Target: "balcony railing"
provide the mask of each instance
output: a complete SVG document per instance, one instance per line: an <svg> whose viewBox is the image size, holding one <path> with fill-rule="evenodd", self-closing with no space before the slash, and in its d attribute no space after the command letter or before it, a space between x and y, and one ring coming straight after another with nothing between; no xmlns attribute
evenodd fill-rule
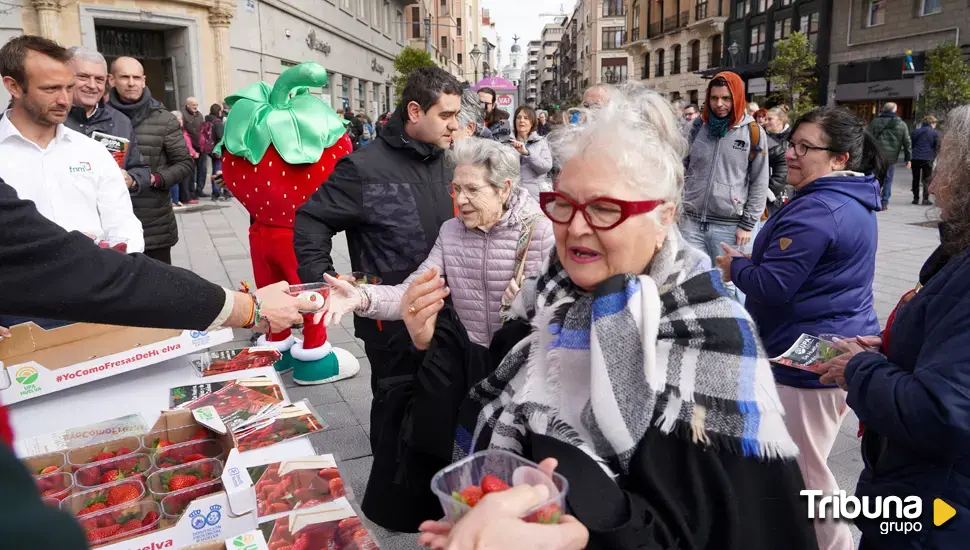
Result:
<svg viewBox="0 0 970 550"><path fill-rule="evenodd" d="M708 17L708 5L705 1L704 3L700 3L695 6L695 21L700 21Z"/></svg>
<svg viewBox="0 0 970 550"><path fill-rule="evenodd" d="M634 42L639 40L640 36L640 31L639 27L634 27L636 28L631 29L629 39L630 42Z"/></svg>
<svg viewBox="0 0 970 550"><path fill-rule="evenodd" d="M674 30L678 28L678 16L672 16L664 19L663 24L663 32L668 32Z"/></svg>
<svg viewBox="0 0 970 550"><path fill-rule="evenodd" d="M685 10L680 13L679 18L679 27L683 28L687 26L690 22L689 18L690 12Z"/></svg>
<svg viewBox="0 0 970 550"><path fill-rule="evenodd" d="M650 23L648 27L648 38L652 38L661 34L662 32L662 22L656 22L654 23Z"/></svg>

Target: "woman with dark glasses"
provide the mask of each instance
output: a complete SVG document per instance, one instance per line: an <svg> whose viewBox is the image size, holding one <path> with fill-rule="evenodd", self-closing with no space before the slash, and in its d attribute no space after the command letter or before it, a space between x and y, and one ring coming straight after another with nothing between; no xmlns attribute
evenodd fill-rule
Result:
<svg viewBox="0 0 970 550"><path fill-rule="evenodd" d="M747 297L745 306L758 324L768 355L781 356L803 334L813 335L832 334L851 338L879 334L879 323L874 308L873 285L877 239L876 213L881 209L879 181L887 166L875 140L866 130L863 120L844 108L818 108L803 115L793 127L786 157L788 168L787 183L796 189L792 200L767 221L755 241L750 258L723 244L725 255L716 258L726 280L731 280ZM798 460L807 488L833 494L839 490L838 482L826 463L847 410L845 392L833 383L823 383L818 373L773 364L774 377L786 412L786 426L799 446ZM815 522L820 549L846 549L854 544L847 523L828 520Z"/></svg>
<svg viewBox="0 0 970 550"><path fill-rule="evenodd" d="M682 160L686 145L669 104L644 86L630 83L612 93L609 103L588 112L586 122L550 134L562 167L555 191L540 194L540 206L553 224L555 247L537 278L526 282L512 306L513 318L494 336L490 354L498 368L471 390L459 414L455 459L489 448L515 452L565 476L570 485L563 524L531 527L513 521L522 508L507 502L507 519L473 514L453 526L433 521L423 523L421 542L435 548L567 548L798 549L817 548L799 491L804 488L795 459L797 447L786 431L768 360L751 319L728 294L720 276L703 253L685 244L675 224L684 175ZM492 509L494 502L517 497L487 494L480 505Z"/></svg>

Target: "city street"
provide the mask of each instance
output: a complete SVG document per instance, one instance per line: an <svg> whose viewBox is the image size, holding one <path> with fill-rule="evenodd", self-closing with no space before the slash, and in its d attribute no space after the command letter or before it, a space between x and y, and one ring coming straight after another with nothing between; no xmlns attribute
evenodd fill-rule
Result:
<svg viewBox="0 0 970 550"><path fill-rule="evenodd" d="M329 330L330 343L350 351L361 360L361 373L354 378L327 385L304 387L294 385L288 376L284 378L291 400L308 399L329 425L329 430L310 437L318 453L335 454L357 500L362 498L372 460L368 437L371 395L370 384L370 367L360 342L353 335L352 318L345 317L341 326ZM930 223L938 214L934 208L911 205L911 172L898 164L890 209L879 214L879 241L874 289L877 314L884 323L901 295L914 287L922 263L938 244L937 229ZM178 215L180 241L173 251L173 262L223 286L238 287L241 280L252 282L252 269L249 256L248 234L249 216L239 203L212 203L204 199L200 205L181 210ZM859 454L858 421L850 411L843 424L829 461L841 487L853 492L862 464ZM413 548L417 546L413 535L392 534L380 528L373 528L375 537L384 549ZM341 234L334 242L334 260L336 268L343 273L351 272L345 237Z"/></svg>

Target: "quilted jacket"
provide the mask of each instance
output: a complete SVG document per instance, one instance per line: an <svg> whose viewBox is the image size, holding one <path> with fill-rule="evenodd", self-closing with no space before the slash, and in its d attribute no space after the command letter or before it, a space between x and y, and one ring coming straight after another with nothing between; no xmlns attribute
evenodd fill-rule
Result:
<svg viewBox="0 0 970 550"><path fill-rule="evenodd" d="M470 338L474 343L487 346L495 332L502 325L499 314L502 297L513 277L516 246L528 218L539 215L527 254L524 274L526 278L537 275L543 262L555 244L551 222L541 213L538 204L524 187L519 186L513 191L508 208L500 221L487 233L477 229L468 229L458 218L450 219L442 225L437 239L428 257L403 283L396 285L361 285L371 300L368 309L357 314L370 318L389 320L401 320L399 308L401 298L414 278L436 265L451 291L452 302Z"/></svg>

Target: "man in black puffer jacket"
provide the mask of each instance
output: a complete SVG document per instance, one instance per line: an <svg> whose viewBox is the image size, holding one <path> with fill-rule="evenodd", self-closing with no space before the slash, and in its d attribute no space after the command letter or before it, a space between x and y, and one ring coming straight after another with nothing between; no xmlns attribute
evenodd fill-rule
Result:
<svg viewBox="0 0 970 550"><path fill-rule="evenodd" d="M110 78L112 88L109 99L110 105L128 116L134 128L141 151L150 168L150 188L132 196L133 209L143 226L145 234L145 254L171 265L171 249L178 241L177 225L173 210L170 189L195 171L195 164L190 156L178 121L163 105L153 98L145 83L144 70L140 62L130 57L120 57L112 63Z"/></svg>
<svg viewBox="0 0 970 550"><path fill-rule="evenodd" d="M296 213L294 246L299 265L299 276L305 282L322 281L325 273L334 274L331 252L333 235L346 230L352 269L381 277L385 284L400 284L426 259L437 238L440 226L454 215L453 202L449 194L452 171L446 165L443 153L451 145L451 133L457 129L456 115L460 109L461 92L458 81L444 70L436 67L419 69L412 72L402 93L402 101L379 137L369 146L340 159L330 177ZM379 380L386 377L383 369L396 357L389 344L392 337L404 328L402 321L379 323L359 316L355 321L356 335L363 340L372 368L372 386L375 396L371 425L381 425Z"/></svg>

